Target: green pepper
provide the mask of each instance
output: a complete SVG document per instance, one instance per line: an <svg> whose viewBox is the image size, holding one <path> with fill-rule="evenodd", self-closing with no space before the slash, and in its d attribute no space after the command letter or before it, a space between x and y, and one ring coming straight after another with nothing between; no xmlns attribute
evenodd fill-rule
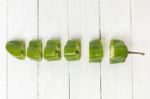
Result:
<svg viewBox="0 0 150 99"><path fill-rule="evenodd" d="M89 46L89 61L92 62L101 62L103 57L103 47L100 39L98 39L90 41Z"/></svg>
<svg viewBox="0 0 150 99"><path fill-rule="evenodd" d="M13 41L8 41L6 44L6 49L10 54L18 59L22 60L25 59L25 42L22 40L11 40Z"/></svg>
<svg viewBox="0 0 150 99"><path fill-rule="evenodd" d="M124 42L120 40L118 40L112 39L110 42L110 64L121 63L125 62L126 58L127 58L128 54L137 54L144 55L144 53L140 52L134 52L128 51L128 49Z"/></svg>
<svg viewBox="0 0 150 99"><path fill-rule="evenodd" d="M64 55L66 59L66 60L71 61L75 60L79 60L81 56L81 44L80 40L68 40L65 46L64 51Z"/></svg>
<svg viewBox="0 0 150 99"><path fill-rule="evenodd" d="M61 47L60 42L60 40L48 40L46 46L44 50L44 58L48 61L57 60L61 59L61 50L60 45Z"/></svg>
<svg viewBox="0 0 150 99"><path fill-rule="evenodd" d="M42 44L41 40L31 40L29 43L29 45L27 49L27 56L31 59L37 61L43 60L42 59Z"/></svg>

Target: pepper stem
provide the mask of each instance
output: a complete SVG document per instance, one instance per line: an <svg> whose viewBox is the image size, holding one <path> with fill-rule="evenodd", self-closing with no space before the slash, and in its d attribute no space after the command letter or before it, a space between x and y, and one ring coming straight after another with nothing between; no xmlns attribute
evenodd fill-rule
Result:
<svg viewBox="0 0 150 99"><path fill-rule="evenodd" d="M136 52L128 51L128 54L136 54L143 55L144 57L145 53L141 52Z"/></svg>

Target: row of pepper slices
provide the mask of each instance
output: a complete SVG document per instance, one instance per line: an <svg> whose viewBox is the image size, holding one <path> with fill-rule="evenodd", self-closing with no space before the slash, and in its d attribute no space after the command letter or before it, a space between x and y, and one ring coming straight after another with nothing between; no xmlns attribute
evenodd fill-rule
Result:
<svg viewBox="0 0 150 99"><path fill-rule="evenodd" d="M42 51L42 41L40 40L31 40L27 49L27 56L31 59L37 61L41 61L43 56L47 61L60 60L61 58L61 44L60 40L48 40L44 49L44 51ZM128 54L137 54L144 55L144 53L140 52L134 52L128 51L128 49L124 42L120 40L114 39L113 38L110 42L110 64L120 63L125 62L126 58L127 58ZM77 40L68 40L64 48L64 57L67 59L65 60L71 61L80 60L81 56L81 42L78 38ZM26 54L25 45L25 41L21 40L10 40L12 41L8 41L6 45L6 50L12 55L18 59L22 60L25 59ZM96 39L89 42L89 62L98 62L98 63L102 62L102 61L104 54L103 47L102 43L100 39Z"/></svg>

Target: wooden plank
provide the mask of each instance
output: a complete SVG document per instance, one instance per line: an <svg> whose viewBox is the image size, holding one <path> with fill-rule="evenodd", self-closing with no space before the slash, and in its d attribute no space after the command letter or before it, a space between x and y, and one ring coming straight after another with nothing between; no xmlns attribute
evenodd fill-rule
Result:
<svg viewBox="0 0 150 99"><path fill-rule="evenodd" d="M69 64L70 70L70 99L99 99L100 97L100 64L94 64L88 62L89 52L88 53L89 45L89 41L94 39L99 38L99 1L97 0L69 0L69 39L73 39L80 38L81 40L82 46L81 50L82 53L80 61L69 62L71 63Z"/></svg>
<svg viewBox="0 0 150 99"><path fill-rule="evenodd" d="M150 97L150 93L149 95L150 89L150 77L149 79L150 71L149 67L150 65L150 60L149 62L150 56L150 52L149 48L150 40L150 28L149 30L150 22L150 15L149 11L150 7L150 1L148 0L131 0L132 6L131 5L132 13L132 31L133 29L132 39L133 43L132 44L132 50L137 51L141 51L145 52L146 55L144 57L136 55L135 54L132 58L133 62L133 90L134 99L138 99L145 98L149 99Z"/></svg>
<svg viewBox="0 0 150 99"><path fill-rule="evenodd" d="M39 92L40 90L39 97L41 99L68 99L68 94L69 96L68 89L68 77L67 73L68 67L68 63L64 60L63 53L63 48L65 44L68 37L68 33L67 16L67 0L40 0L39 11L39 25L40 23L39 30L39 35L43 42L43 47L45 47L46 43L47 40L52 39L60 39L61 41L61 45L62 59L59 61L53 61L47 62L49 61L44 60L39 64L40 68L39 77Z"/></svg>
<svg viewBox="0 0 150 99"><path fill-rule="evenodd" d="M8 40L18 39L22 39L26 41L26 47L28 46L29 40L34 39L32 38L37 38L37 4L36 0L8 0ZM37 62L31 61L30 59L26 58L26 60L22 61L16 59L9 54L8 59L8 98L11 99L36 99L37 97Z"/></svg>
<svg viewBox="0 0 150 99"><path fill-rule="evenodd" d="M6 6L7 6L6 0L0 0L0 41L1 39L0 44L0 50L1 48L0 55L0 99L6 99L7 95L6 97L7 93L7 87L6 87L7 85L6 80L7 80L6 73L7 61L7 57L5 48L5 44L7 40L7 25L6 27L7 20L6 22L7 16L6 18L7 14L7 10Z"/></svg>
<svg viewBox="0 0 150 99"><path fill-rule="evenodd" d="M101 0L101 20L102 38L103 38L105 42L105 47L104 45L105 51L105 55L104 60L102 64L102 98L105 99L131 99L132 97L132 79L131 81L132 75L131 70L132 66L131 62L131 57L129 56L126 61L125 63L119 64L115 64L113 65L109 64L109 43L110 39L114 38L115 39L120 39L124 41L129 48L130 50L131 46L131 39L130 20L130 4L129 0Z"/></svg>

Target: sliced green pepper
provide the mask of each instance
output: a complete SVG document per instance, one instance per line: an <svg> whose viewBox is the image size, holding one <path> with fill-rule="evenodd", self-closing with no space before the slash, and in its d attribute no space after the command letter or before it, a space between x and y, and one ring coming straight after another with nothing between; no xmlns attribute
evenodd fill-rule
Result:
<svg viewBox="0 0 150 99"><path fill-rule="evenodd" d="M120 40L118 40L112 39L110 42L110 64L120 63L125 62L126 58L127 58L128 54L137 54L144 55L144 53L140 52L134 52L128 51L128 49L124 42Z"/></svg>
<svg viewBox="0 0 150 99"><path fill-rule="evenodd" d="M43 60L42 59L42 44L41 40L31 40L29 43L29 45L27 49L27 56L31 59L37 61Z"/></svg>
<svg viewBox="0 0 150 99"><path fill-rule="evenodd" d="M25 59L25 42L22 40L11 40L13 41L8 41L6 44L6 49L10 54L18 59L22 60Z"/></svg>
<svg viewBox="0 0 150 99"><path fill-rule="evenodd" d="M64 51L64 55L66 59L66 60L71 61L75 60L79 60L81 56L81 44L80 40L68 40L65 46Z"/></svg>
<svg viewBox="0 0 150 99"><path fill-rule="evenodd" d="M89 61L92 62L101 62L103 57L103 47L100 39L98 39L90 41L89 46Z"/></svg>
<svg viewBox="0 0 150 99"><path fill-rule="evenodd" d="M60 45L61 47L60 40L48 40L46 46L44 50L44 58L48 61L57 60L61 59L61 50Z"/></svg>

